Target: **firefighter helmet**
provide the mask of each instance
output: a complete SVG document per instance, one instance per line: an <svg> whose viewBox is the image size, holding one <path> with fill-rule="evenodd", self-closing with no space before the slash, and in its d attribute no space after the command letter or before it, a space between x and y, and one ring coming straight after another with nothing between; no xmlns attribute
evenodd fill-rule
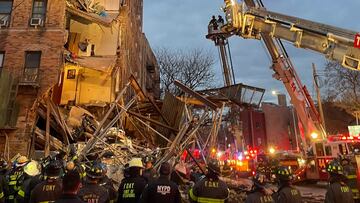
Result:
<svg viewBox="0 0 360 203"><path fill-rule="evenodd" d="M101 164L97 162L94 162L88 170L87 169L86 175L91 178L95 179L99 179L103 177L103 168Z"/></svg>
<svg viewBox="0 0 360 203"><path fill-rule="evenodd" d="M27 157L25 156L19 156L16 160L16 164L15 165L16 167L20 167L26 165L28 162L29 161Z"/></svg>
<svg viewBox="0 0 360 203"><path fill-rule="evenodd" d="M146 156L144 159L144 163L145 163L152 162L150 163L154 162L154 158L151 156Z"/></svg>
<svg viewBox="0 0 360 203"><path fill-rule="evenodd" d="M292 173L290 169L288 169L290 168L285 166L281 166L276 169L276 178L281 181L290 181L292 176Z"/></svg>
<svg viewBox="0 0 360 203"><path fill-rule="evenodd" d="M221 173L220 168L219 162L217 160L213 159L212 159L208 161L208 167L207 165L208 170L212 171L214 173L219 174Z"/></svg>
<svg viewBox="0 0 360 203"><path fill-rule="evenodd" d="M46 166L45 171L46 176L51 177L58 177L60 174L62 167L62 165L60 161L56 160L51 160L49 164Z"/></svg>
<svg viewBox="0 0 360 203"><path fill-rule="evenodd" d="M129 164L129 168L133 167L144 168L141 158L134 158L130 160Z"/></svg>
<svg viewBox="0 0 360 203"><path fill-rule="evenodd" d="M4 159L0 159L0 171L6 170L8 168L8 164L6 160Z"/></svg>
<svg viewBox="0 0 360 203"><path fill-rule="evenodd" d="M40 169L38 162L37 162L33 160L34 161L31 161L27 164L26 164L24 168L24 172L30 176L35 176L40 174L40 172L39 167Z"/></svg>
<svg viewBox="0 0 360 203"><path fill-rule="evenodd" d="M266 178L265 174L262 172L257 172L253 178L253 182L255 187L262 188L264 187Z"/></svg>
<svg viewBox="0 0 360 203"><path fill-rule="evenodd" d="M327 165L326 170L328 173L332 174L336 174L343 175L343 168L339 161L338 160L334 160L332 161Z"/></svg>

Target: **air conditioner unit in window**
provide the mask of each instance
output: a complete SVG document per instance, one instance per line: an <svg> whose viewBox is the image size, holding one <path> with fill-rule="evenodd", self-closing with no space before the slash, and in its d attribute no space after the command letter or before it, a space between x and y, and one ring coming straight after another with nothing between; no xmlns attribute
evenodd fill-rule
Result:
<svg viewBox="0 0 360 203"><path fill-rule="evenodd" d="M3 27L7 27L9 23L9 21L7 20L0 20L0 28Z"/></svg>
<svg viewBox="0 0 360 203"><path fill-rule="evenodd" d="M41 26L42 26L43 22L41 18L31 18L30 23L31 26L36 26L34 27Z"/></svg>

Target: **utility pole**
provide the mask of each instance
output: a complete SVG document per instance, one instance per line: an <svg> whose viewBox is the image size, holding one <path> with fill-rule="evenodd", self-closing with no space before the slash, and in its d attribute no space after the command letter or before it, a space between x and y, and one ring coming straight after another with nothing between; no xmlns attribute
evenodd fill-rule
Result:
<svg viewBox="0 0 360 203"><path fill-rule="evenodd" d="M318 79L319 75L317 73L315 63L312 63L313 73L313 78L314 86L316 90L317 96L318 106L321 119L322 124L325 131L326 133L326 128L324 116L322 104L321 98L320 87L319 89Z"/></svg>

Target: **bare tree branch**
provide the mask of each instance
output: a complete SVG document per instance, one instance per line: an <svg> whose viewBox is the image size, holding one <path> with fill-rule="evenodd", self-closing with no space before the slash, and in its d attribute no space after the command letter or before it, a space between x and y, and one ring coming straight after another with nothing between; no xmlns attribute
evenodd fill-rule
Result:
<svg viewBox="0 0 360 203"><path fill-rule="evenodd" d="M325 65L325 78L326 96L325 100L331 102L335 102L344 108L349 112L357 111L360 110L360 101L359 97L360 89L360 72L352 70L342 67L339 63L335 62L328 61Z"/></svg>
<svg viewBox="0 0 360 203"><path fill-rule="evenodd" d="M173 81L178 80L187 86L192 89L206 88L211 87L214 83L214 73L212 67L216 61L213 56L208 50L207 52L201 49L183 50L173 50L166 48L158 48L155 52L160 68L160 77L162 93L168 91L178 96L181 92L174 86Z"/></svg>

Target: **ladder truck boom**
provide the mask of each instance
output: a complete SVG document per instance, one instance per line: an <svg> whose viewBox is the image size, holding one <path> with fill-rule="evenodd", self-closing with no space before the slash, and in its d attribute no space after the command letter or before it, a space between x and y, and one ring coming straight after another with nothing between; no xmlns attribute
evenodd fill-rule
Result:
<svg viewBox="0 0 360 203"><path fill-rule="evenodd" d="M234 0L225 0L225 7L227 23L223 28L226 32L230 32L245 38L250 38L261 39L265 35L275 38L285 40L292 43L299 48L309 49L322 54L326 56L328 59L337 61L343 66L347 68L356 70L360 69L360 48L356 48L360 46L360 38L355 31L353 31L307 20L270 11L265 10L265 8L261 6L257 6L253 0L246 0L243 4L239 4Z"/></svg>
<svg viewBox="0 0 360 203"><path fill-rule="evenodd" d="M321 117L317 110L313 101L305 85L303 85L283 45L281 40L289 41L299 48L309 49L324 54L327 58L338 61L345 67L356 70L359 68L360 54L360 50L354 47L354 38L357 34L351 31L298 18L268 11L264 8L262 2L257 0L257 5L254 0L245 0L243 4L238 4L236 0L224 0L225 4L224 10L226 14L226 24L221 28L221 32L228 37L232 35L237 35L246 39L257 39L263 41L271 58L273 63L272 68L275 72L273 76L283 83L289 95L305 133L305 137L301 137L304 148L306 150L310 141L310 135L320 135L320 138L325 138L326 134Z"/></svg>

